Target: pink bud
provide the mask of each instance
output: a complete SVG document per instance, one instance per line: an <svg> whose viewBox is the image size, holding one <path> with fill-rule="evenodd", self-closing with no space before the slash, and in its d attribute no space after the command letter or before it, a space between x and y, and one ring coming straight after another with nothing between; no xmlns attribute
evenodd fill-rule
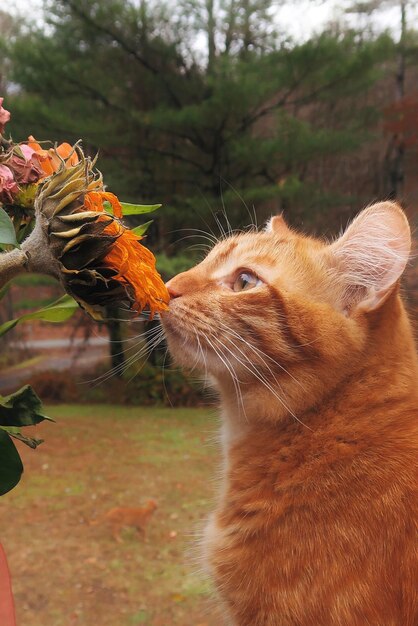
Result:
<svg viewBox="0 0 418 626"><path fill-rule="evenodd" d="M7 203L13 203L13 194L16 194L19 190L18 186L14 178L13 173L10 168L0 163L0 201Z"/></svg>
<svg viewBox="0 0 418 626"><path fill-rule="evenodd" d="M4 98L0 98L0 133L3 133L5 124L9 121L11 116L10 112L3 108L3 106L2 106Z"/></svg>
<svg viewBox="0 0 418 626"><path fill-rule="evenodd" d="M20 184L29 184L38 182L43 175L43 171L37 153L32 148L24 144L19 145L20 152L15 149L11 157L7 162L8 165L13 172L16 182Z"/></svg>

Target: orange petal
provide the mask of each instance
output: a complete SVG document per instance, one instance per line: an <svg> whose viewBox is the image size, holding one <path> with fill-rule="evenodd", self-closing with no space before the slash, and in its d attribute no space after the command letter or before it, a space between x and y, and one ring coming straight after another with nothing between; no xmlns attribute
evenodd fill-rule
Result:
<svg viewBox="0 0 418 626"><path fill-rule="evenodd" d="M69 143L63 142L56 148L56 152L58 153L60 157L66 161L66 166L73 166L78 164L79 160L77 154L73 149L73 147Z"/></svg>
<svg viewBox="0 0 418 626"><path fill-rule="evenodd" d="M39 143L38 144L32 135L31 134L28 138L28 146L40 154L45 153L44 156L47 154L47 151L43 149L42 148Z"/></svg>
<svg viewBox="0 0 418 626"><path fill-rule="evenodd" d="M123 215L121 203L115 194L108 192L101 192L102 196L111 204L115 217L122 218Z"/></svg>
<svg viewBox="0 0 418 626"><path fill-rule="evenodd" d="M148 305L152 318L156 311L166 310L169 299L169 295L163 282L155 267L155 259L151 251L140 244L136 235L131 231L125 230L114 243L104 259L106 264L117 272L117 280L130 285L134 289L136 302L134 308L139 312Z"/></svg>

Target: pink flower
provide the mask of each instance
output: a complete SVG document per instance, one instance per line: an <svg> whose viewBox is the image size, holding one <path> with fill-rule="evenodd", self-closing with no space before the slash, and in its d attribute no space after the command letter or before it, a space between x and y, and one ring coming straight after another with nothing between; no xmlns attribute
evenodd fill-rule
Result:
<svg viewBox="0 0 418 626"><path fill-rule="evenodd" d="M3 106L2 106L4 98L0 98L0 133L3 133L5 124L9 121L11 116L10 112L3 108Z"/></svg>
<svg viewBox="0 0 418 626"><path fill-rule="evenodd" d="M7 162L8 167L13 171L16 182L20 184L27 184L36 183L43 175L43 170L40 163L38 154L32 148L24 144L17 147L21 150L15 149L11 157Z"/></svg>
<svg viewBox="0 0 418 626"><path fill-rule="evenodd" d="M14 179L13 174L10 168L0 163L0 201L7 203L13 203L13 194L18 193L19 189L17 184Z"/></svg>

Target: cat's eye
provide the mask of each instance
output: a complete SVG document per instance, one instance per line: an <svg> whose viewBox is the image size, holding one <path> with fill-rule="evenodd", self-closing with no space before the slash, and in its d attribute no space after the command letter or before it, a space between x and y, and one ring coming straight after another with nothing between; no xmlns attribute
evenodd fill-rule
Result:
<svg viewBox="0 0 418 626"><path fill-rule="evenodd" d="M233 291L239 292L251 289L257 286L262 282L257 276L250 272L241 272L235 279L232 286Z"/></svg>

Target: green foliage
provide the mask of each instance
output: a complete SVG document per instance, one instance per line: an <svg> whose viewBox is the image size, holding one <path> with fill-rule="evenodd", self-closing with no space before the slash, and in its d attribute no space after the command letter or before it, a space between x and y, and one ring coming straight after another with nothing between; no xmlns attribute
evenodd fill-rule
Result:
<svg viewBox="0 0 418 626"><path fill-rule="evenodd" d="M20 429L26 426L35 425L48 418L43 412L41 400L29 385L6 397L0 396L0 495L9 492L19 481L23 470L23 466L18 453L11 438L12 437L21 441L32 448L36 448L43 440L23 435ZM76 302L68 296L64 296L51 305L37 311L23 315L18 318L3 323L0 327L0 337L9 331L19 323L31 320L40 320L54 322L68 320L78 306ZM1 289L0 300L6 293L11 285L7 284Z"/></svg>
<svg viewBox="0 0 418 626"><path fill-rule="evenodd" d="M22 462L11 438L13 437L34 448L39 444L41 440L22 435L20 428L37 424L46 419L51 419L42 413L42 405L39 398L30 386L25 386L18 391L6 397L0 396L0 495L7 493L19 482L23 469Z"/></svg>
<svg viewBox="0 0 418 626"><path fill-rule="evenodd" d="M130 204L132 203L121 202L122 207L124 216L145 214L152 212L158 209L163 205L160 204L148 205Z"/></svg>
<svg viewBox="0 0 418 626"><path fill-rule="evenodd" d="M20 286L25 287L48 286L57 284L57 280L53 277L41 274L34 274L30 273L20 275L14 278L13 283Z"/></svg>
<svg viewBox="0 0 418 626"><path fill-rule="evenodd" d="M157 265L159 271L167 280L177 274L185 271L191 268L195 264L196 260L194 255L177 254L177 255L170 257L162 253L156 255Z"/></svg>
<svg viewBox="0 0 418 626"><path fill-rule="evenodd" d="M42 406L41 401L30 386L25 386L18 391L6 397L0 397L0 426L15 427L34 425L48 418L42 412Z"/></svg>
<svg viewBox="0 0 418 626"><path fill-rule="evenodd" d="M14 444L6 430L0 429L0 495L3 495L13 489L19 481L23 472L23 466L19 455Z"/></svg>
<svg viewBox="0 0 418 626"><path fill-rule="evenodd" d="M74 376L70 376L68 372L52 371L48 371L32 375L30 381L31 385L37 392L44 401L55 404L65 402L73 402L77 401L79 396L83 396L84 388L83 386L78 389Z"/></svg>
<svg viewBox="0 0 418 626"><path fill-rule="evenodd" d="M17 242L15 229L12 221L4 209L0 207L0 244L12 245L14 247L18 247L18 242Z"/></svg>
<svg viewBox="0 0 418 626"><path fill-rule="evenodd" d="M56 323L62 322L68 320L78 308L77 302L69 296L65 295L60 298L49 306L43 308L33 312L25 314L17 318L8 321L0 325L0 337L10 330L18 324L26 321L39 320Z"/></svg>
<svg viewBox="0 0 418 626"><path fill-rule="evenodd" d="M121 202L122 207L124 216L128 216L146 214L154 211L158 209L163 205L159 204L149 205L144 205ZM113 208L110 202L105 201L104 206L105 210L113 215Z"/></svg>

